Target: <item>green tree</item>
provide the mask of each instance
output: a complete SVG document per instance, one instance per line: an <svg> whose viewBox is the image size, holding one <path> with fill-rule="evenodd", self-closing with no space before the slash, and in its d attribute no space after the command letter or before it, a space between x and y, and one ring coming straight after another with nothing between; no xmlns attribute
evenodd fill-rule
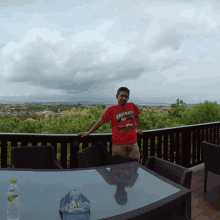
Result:
<svg viewBox="0 0 220 220"><path fill-rule="evenodd" d="M58 108L57 108L53 110L55 113L58 113Z"/></svg>
<svg viewBox="0 0 220 220"><path fill-rule="evenodd" d="M37 115L33 115L32 118L36 120L37 119Z"/></svg>
<svg viewBox="0 0 220 220"><path fill-rule="evenodd" d="M215 104L217 103L205 102L202 104L197 105L192 109L187 109L182 115L182 123L184 123L186 125L197 124L213 122L218 121L220 120L220 107Z"/></svg>
<svg viewBox="0 0 220 220"><path fill-rule="evenodd" d="M170 110L168 110L168 115L170 119L180 119L182 117L182 113L186 110L187 105L182 101L184 100L180 100L180 102L178 98L176 101L178 102L176 104L172 104L173 108Z"/></svg>

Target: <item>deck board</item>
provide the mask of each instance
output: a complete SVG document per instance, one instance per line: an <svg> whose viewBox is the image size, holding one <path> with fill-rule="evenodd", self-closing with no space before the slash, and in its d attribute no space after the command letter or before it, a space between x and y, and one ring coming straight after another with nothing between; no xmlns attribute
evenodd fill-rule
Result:
<svg viewBox="0 0 220 220"><path fill-rule="evenodd" d="M192 168L193 170L192 180L191 184L192 196L192 220L204 220L209 219L216 220L220 220L220 176L210 172L208 172L207 187L207 191L208 192L204 193L204 164L201 164L203 165L196 169Z"/></svg>

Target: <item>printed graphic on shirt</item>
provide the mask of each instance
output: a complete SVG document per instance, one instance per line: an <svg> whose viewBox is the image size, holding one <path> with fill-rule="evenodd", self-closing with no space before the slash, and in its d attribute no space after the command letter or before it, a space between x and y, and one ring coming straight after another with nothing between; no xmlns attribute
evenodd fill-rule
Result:
<svg viewBox="0 0 220 220"><path fill-rule="evenodd" d="M109 122L111 119L112 129L112 143L113 145L117 144L136 143L137 141L137 135L135 131L135 115L139 115L140 113L138 109L135 105L134 103L127 103L126 107L114 106L110 107L104 114L102 117L102 121Z"/></svg>
<svg viewBox="0 0 220 220"><path fill-rule="evenodd" d="M122 112L118 114L116 114L116 121L118 125L118 132L133 130L134 129L133 127L134 123L133 125L134 112L132 111L126 111Z"/></svg>

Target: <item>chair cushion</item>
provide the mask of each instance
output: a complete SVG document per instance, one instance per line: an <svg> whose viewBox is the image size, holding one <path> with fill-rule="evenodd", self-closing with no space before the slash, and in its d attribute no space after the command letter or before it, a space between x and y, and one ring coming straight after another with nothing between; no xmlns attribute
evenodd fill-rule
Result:
<svg viewBox="0 0 220 220"><path fill-rule="evenodd" d="M152 156L148 158L145 165L148 169L150 169L159 174L185 187L189 189L191 188L192 172L192 170L190 170L184 167L177 164L174 164L170 162L154 156Z"/></svg>
<svg viewBox="0 0 220 220"><path fill-rule="evenodd" d="M201 146L203 153L203 160L205 165L205 169L209 171L210 172L214 173L218 175L220 175L219 162L220 150L220 146L215 144L209 143L205 141L202 141Z"/></svg>
<svg viewBox="0 0 220 220"><path fill-rule="evenodd" d="M95 167L111 165L125 163L137 161L139 160L135 158L126 158L122 156L115 155L113 156L108 152L107 147L103 142L97 142L95 145L91 146L88 147L82 150L77 152L78 162L79 169L80 168L91 167Z"/></svg>
<svg viewBox="0 0 220 220"><path fill-rule="evenodd" d="M15 168L23 168L42 169L50 169L51 167L51 155L50 157L51 152L51 148L50 146L44 147L46 146L32 146L28 147L26 146L24 147L16 147L12 150L14 150L14 164Z"/></svg>
<svg viewBox="0 0 220 220"><path fill-rule="evenodd" d="M173 164L168 161L163 160L159 160L156 158L154 158L153 165L153 171L154 171L159 174L179 184L180 184L181 180L182 175L183 176L184 171L185 170L181 169L182 170L176 169L177 164Z"/></svg>
<svg viewBox="0 0 220 220"><path fill-rule="evenodd" d="M77 153L79 168L88 167L96 167L100 166L100 149L99 145L95 144L95 145L90 146L86 148L81 151L77 152Z"/></svg>
<svg viewBox="0 0 220 220"><path fill-rule="evenodd" d="M100 146L101 156L100 154L101 159L100 162L101 166L111 165L125 163L137 161L138 163L138 159L136 158L125 158L124 156L120 155L110 155L110 154L107 149L107 146L102 142L101 142L96 143Z"/></svg>
<svg viewBox="0 0 220 220"><path fill-rule="evenodd" d="M106 147L105 143L101 142L98 142L97 145L99 146L100 152L100 166L104 166L109 165L109 162L110 154L107 149L107 145Z"/></svg>
<svg viewBox="0 0 220 220"><path fill-rule="evenodd" d="M54 146L50 146L51 148L50 158L51 162L54 162L55 164L56 160L55 151Z"/></svg>

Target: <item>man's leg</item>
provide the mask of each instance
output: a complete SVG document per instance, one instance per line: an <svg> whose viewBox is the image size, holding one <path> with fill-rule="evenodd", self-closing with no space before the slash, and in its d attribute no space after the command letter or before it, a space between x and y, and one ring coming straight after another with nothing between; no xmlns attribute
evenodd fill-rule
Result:
<svg viewBox="0 0 220 220"><path fill-rule="evenodd" d="M121 145L112 145L112 155L120 155L125 157L126 158L137 158L139 163L140 159L140 155L139 148L137 142L136 143L132 143ZM127 150L128 148L130 151L129 153Z"/></svg>
<svg viewBox="0 0 220 220"><path fill-rule="evenodd" d="M139 148L137 142L135 143L131 143L127 145L131 150L130 154L129 152L129 157L132 158L137 158L139 163L140 161L140 153Z"/></svg>
<svg viewBox="0 0 220 220"><path fill-rule="evenodd" d="M118 155L126 157L126 151L125 153L126 144L124 145L120 145L116 144L118 145L112 145L112 155Z"/></svg>

